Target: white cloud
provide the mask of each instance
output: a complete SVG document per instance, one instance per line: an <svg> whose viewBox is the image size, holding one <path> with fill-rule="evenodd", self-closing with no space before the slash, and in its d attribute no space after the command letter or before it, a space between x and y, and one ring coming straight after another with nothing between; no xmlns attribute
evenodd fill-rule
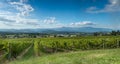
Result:
<svg viewBox="0 0 120 64"><path fill-rule="evenodd" d="M44 19L36 18L31 18L30 14L34 11L34 8L29 4L27 4L27 1L29 0L22 0L16 1L10 0L6 3L2 5L4 6L1 8L0 9L0 26L1 26L0 28L16 28L14 29L19 28L23 28L21 29L30 28L52 28L56 27L63 26L63 24L58 22L57 20L56 22L56 17L49 17Z"/></svg>
<svg viewBox="0 0 120 64"><path fill-rule="evenodd" d="M33 26L34 25L38 25L39 21L40 20L35 19L25 18L19 16L18 17L16 13L16 15L13 13L8 12L6 11L7 12L3 11L5 12L3 13L4 12L0 13L0 22L1 22L8 25L8 24L13 25L29 25Z"/></svg>
<svg viewBox="0 0 120 64"><path fill-rule="evenodd" d="M30 12L34 12L34 8L29 4L28 3L27 4L28 0L16 0L18 1L14 0L15 1L11 0L7 0L7 2L1 2L0 0L0 4L1 3L3 4L1 8L0 9L0 26L1 26L0 28L13 28L17 29L16 28L20 29L23 28L21 29L30 28L50 28L59 27L61 24L58 22L57 22L55 17L49 17L44 19L36 18L32 18L31 15L32 13Z"/></svg>
<svg viewBox="0 0 120 64"><path fill-rule="evenodd" d="M69 24L72 26L89 26L94 25L96 24L89 21L84 21L82 22L77 22Z"/></svg>
<svg viewBox="0 0 120 64"><path fill-rule="evenodd" d="M33 28L33 27L36 28L40 27L47 28L58 27L58 24L60 23L56 22L56 18L54 17L49 17L42 20L37 19L27 18L19 16L18 17L16 12L16 14L8 11L0 11L0 24L5 25L3 26L8 26L8 28L12 27L13 28L17 28L15 27L20 28L26 28L27 27L28 29L28 25L30 29L30 27ZM51 25L52 25L52 26L51 27Z"/></svg>
<svg viewBox="0 0 120 64"><path fill-rule="evenodd" d="M34 9L31 5L23 3L27 0L20 0L20 2L10 2L10 3L15 9L19 11L18 16L28 16L30 12L34 11Z"/></svg>
<svg viewBox="0 0 120 64"><path fill-rule="evenodd" d="M8 11L1 11L0 9L0 16L4 15L2 16L6 15L10 15L12 13Z"/></svg>
<svg viewBox="0 0 120 64"><path fill-rule="evenodd" d="M56 23L56 18L54 17L50 17L46 19L45 18L44 23L48 24L52 24Z"/></svg>
<svg viewBox="0 0 120 64"><path fill-rule="evenodd" d="M2 24L2 25L11 27L14 26L14 28L20 26L20 27L24 26L28 27L26 26L32 26L30 27L35 26L39 26L40 24L39 25L39 20L37 19L27 18L27 17L30 13L30 12L34 11L34 9L31 5L27 4L24 3L28 1L26 0L19 0L19 2L11 2L11 0L9 0L8 3L6 3L5 2L5 7L4 6L1 8L8 8L7 9L7 10L1 9L0 10L0 24ZM8 10L10 9L12 8L14 11ZM1 1L0 3L2 3ZM7 4L7 6L6 5Z"/></svg>
<svg viewBox="0 0 120 64"><path fill-rule="evenodd" d="M87 9L87 12L92 13L96 13L109 12L120 12L120 0L109 0L109 3L111 4L104 5L106 6L102 9L100 9L96 7L91 7Z"/></svg>

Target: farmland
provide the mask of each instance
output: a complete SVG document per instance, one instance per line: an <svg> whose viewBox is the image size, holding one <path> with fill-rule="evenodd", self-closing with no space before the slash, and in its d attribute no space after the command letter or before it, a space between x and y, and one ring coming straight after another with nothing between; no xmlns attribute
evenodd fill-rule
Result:
<svg viewBox="0 0 120 64"><path fill-rule="evenodd" d="M49 55L44 55L40 57L35 58L37 57L32 57L29 59L23 59L11 62L10 64L120 64L120 54L119 56L120 52L120 49L107 49L103 50L91 50L87 51L89 50L85 51L78 51L66 53L67 52L63 53L57 53Z"/></svg>
<svg viewBox="0 0 120 64"><path fill-rule="evenodd" d="M50 54L62 52L78 51L91 50L104 49L108 49L119 48L120 46L120 37L118 36L86 36L82 37L72 37L70 38L66 37L68 38L62 37L52 38L48 37L50 38L26 38L10 39L1 39L0 42L0 59L1 63L5 62L6 60L8 61L12 61L16 59L27 58L34 57L43 56L45 54Z"/></svg>

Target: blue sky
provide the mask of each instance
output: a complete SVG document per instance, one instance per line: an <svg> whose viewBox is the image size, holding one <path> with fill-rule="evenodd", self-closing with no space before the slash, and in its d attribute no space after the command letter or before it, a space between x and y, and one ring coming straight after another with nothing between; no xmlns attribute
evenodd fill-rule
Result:
<svg viewBox="0 0 120 64"><path fill-rule="evenodd" d="M119 29L120 27L120 0L0 0L0 29L18 29L35 28L49 28L66 27L95 27L106 28Z"/></svg>

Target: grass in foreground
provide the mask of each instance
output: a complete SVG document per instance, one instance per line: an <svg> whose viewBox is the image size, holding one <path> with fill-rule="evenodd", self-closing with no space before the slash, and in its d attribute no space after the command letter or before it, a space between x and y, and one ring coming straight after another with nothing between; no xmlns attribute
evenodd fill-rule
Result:
<svg viewBox="0 0 120 64"><path fill-rule="evenodd" d="M97 50L83 51L70 52L66 53L58 53L50 55L46 55L39 57L32 57L29 59L23 59L14 61L9 64L120 64L120 49L108 49L106 50Z"/></svg>

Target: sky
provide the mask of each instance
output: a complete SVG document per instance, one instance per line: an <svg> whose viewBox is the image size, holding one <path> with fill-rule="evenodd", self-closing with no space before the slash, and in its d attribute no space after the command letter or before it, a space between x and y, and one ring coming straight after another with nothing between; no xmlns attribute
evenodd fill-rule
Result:
<svg viewBox="0 0 120 64"><path fill-rule="evenodd" d="M88 27L105 28L116 29L120 29L120 0L0 0L0 29L28 29L45 28L50 28L67 27Z"/></svg>

